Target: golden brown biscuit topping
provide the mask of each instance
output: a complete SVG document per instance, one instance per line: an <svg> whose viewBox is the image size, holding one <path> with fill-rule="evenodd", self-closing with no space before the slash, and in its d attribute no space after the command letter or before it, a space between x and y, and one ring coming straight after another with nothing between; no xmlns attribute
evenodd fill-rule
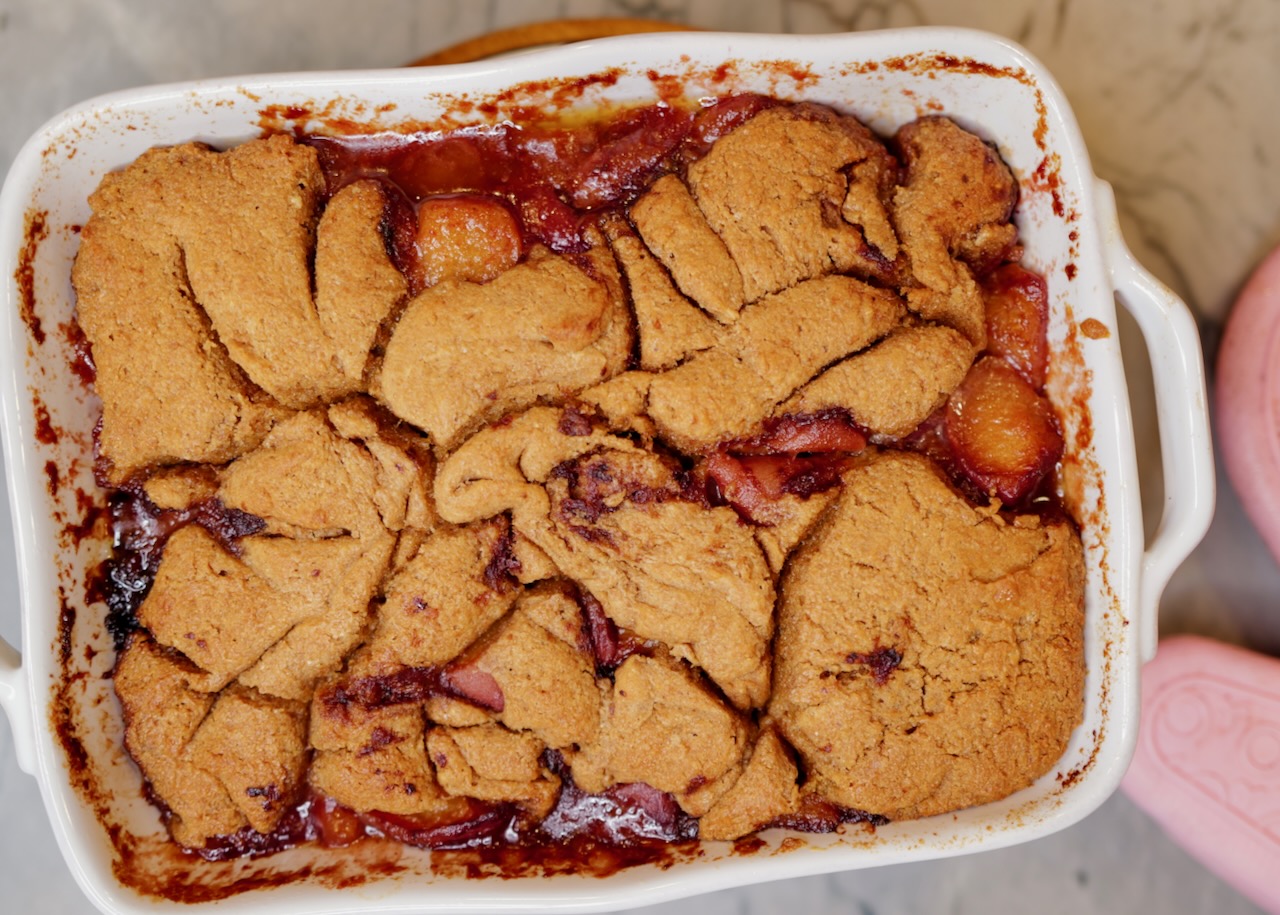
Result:
<svg viewBox="0 0 1280 915"><path fill-rule="evenodd" d="M97 190L74 273L80 320L97 359L104 483L111 486L119 548L105 568L127 749L141 769L176 841L211 858L283 847L303 835L340 845L373 833L428 847L733 839L772 826L819 829L945 812L1017 792L1054 766L1082 712L1083 561L1079 536L1052 496L1061 437L1044 393L1045 294L1016 260L1015 182L991 146L942 117L907 124L890 147L853 118L822 107L739 96L695 112L658 106L575 127L510 127L365 147L357 140L272 136L221 152L193 145L150 151Z"/></svg>

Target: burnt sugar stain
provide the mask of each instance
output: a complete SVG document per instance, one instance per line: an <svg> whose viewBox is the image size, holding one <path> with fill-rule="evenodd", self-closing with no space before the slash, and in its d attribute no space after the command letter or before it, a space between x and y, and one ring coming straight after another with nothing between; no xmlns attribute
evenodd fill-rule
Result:
<svg viewBox="0 0 1280 915"><path fill-rule="evenodd" d="M15 271L14 278L19 290L19 312L31 339L38 346L43 345L46 337L42 322L37 312L35 289L35 263L40 245L48 236L48 212L43 210L31 210L26 214L24 228L24 244L19 253L18 267Z"/></svg>
<svg viewBox="0 0 1280 915"><path fill-rule="evenodd" d="M35 426L34 433L36 441L42 444L52 446L57 445L60 439L59 429L55 426L48 408L38 395L32 395L33 414Z"/></svg>

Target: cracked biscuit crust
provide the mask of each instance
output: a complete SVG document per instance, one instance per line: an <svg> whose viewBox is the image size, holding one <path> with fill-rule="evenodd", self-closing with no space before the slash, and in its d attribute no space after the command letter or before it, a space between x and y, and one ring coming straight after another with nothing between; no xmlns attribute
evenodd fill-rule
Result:
<svg viewBox="0 0 1280 915"><path fill-rule="evenodd" d="M393 333L374 385L375 393L394 414L428 432L439 450L450 451L486 423L530 406L542 398L559 399L624 371L632 344L629 317L612 255L601 237L582 265L545 251L535 251L528 260L485 284L449 280L429 288L411 301Z"/></svg>
<svg viewBox="0 0 1280 915"><path fill-rule="evenodd" d="M798 105L768 109L720 139L705 157L689 166L689 186L697 205L736 263L747 303L828 272L851 272L859 276L889 278L893 266L882 251L868 243L868 236L877 240L882 249L897 249L883 204L896 172L896 163L866 127L856 120L815 105ZM850 215L868 230L865 234L843 216Z"/></svg>
<svg viewBox="0 0 1280 915"><path fill-rule="evenodd" d="M394 176L326 182L313 146L280 135L219 152L194 144L153 151L101 184L73 277L105 407L100 442L111 481L177 519L115 675L130 752L172 814L173 838L189 847L243 828L268 834L308 787L355 811L461 822L496 804L538 821L558 802L563 762L583 792L630 790L701 820L701 837L723 841L775 825L833 829L848 808L901 820L991 801L1029 784L1059 758L1082 707L1082 547L1070 523L971 505L924 457L891 452L943 406L983 352L986 304L979 283L997 263L1016 257L1015 182L993 149L944 118L924 118L897 134L901 162L860 123L816 104L778 105L735 123L702 156L665 158L636 198L570 214L580 247L526 239L493 261L493 233L466 230L453 194L427 198L416 216L400 211ZM483 261L492 271L416 270L440 253ZM235 516L227 531L205 526L209 508ZM518 208L488 201L507 222Z"/></svg>
<svg viewBox="0 0 1280 915"><path fill-rule="evenodd" d="M731 509L689 501L673 468L656 454L636 449L629 441L589 425L576 435L562 431L562 411L538 407L508 424L493 427L473 437L440 466L436 494L442 516L462 524L510 510L514 528L544 551L561 573L597 595L610 618L644 638L655 638L708 674L739 709L758 707L766 701L769 689L768 643L772 631L773 585L764 552Z"/></svg>
<svg viewBox="0 0 1280 915"><path fill-rule="evenodd" d="M897 819L927 816L997 799L1028 785L1060 757L1082 710L1083 664L1082 553L1071 526L1028 516L1006 518L992 508L975 508L952 490L928 461L912 454L885 454L849 472L840 502L789 565L781 587L772 714L803 760L813 789L839 805Z"/></svg>

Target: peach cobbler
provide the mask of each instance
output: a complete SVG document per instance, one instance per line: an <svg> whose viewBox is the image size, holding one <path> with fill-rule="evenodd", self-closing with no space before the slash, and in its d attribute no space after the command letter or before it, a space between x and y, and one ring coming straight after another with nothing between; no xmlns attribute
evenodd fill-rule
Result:
<svg viewBox="0 0 1280 915"><path fill-rule="evenodd" d="M150 150L97 188L74 271L78 321L90 343L100 398L99 477L110 493L115 549L100 580L119 650L113 681L125 718L125 744L175 841L210 858L263 853L308 840L338 846L380 835L427 848L733 840L772 826L814 831L936 814L1008 796L1053 768L1083 712L1083 562L1080 536L1054 492L1063 438L1045 395L1047 303L1045 280L1019 264L1015 179L991 145L941 115L912 121L887 140L830 108L735 95L695 108L660 105L604 114L594 123L505 125L430 134L330 137L275 134L222 151L195 144Z"/></svg>

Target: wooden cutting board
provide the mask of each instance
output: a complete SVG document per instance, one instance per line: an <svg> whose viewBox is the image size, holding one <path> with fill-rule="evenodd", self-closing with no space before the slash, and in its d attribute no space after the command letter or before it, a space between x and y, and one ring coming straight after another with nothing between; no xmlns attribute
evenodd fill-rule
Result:
<svg viewBox="0 0 1280 915"><path fill-rule="evenodd" d="M414 60L407 66L426 66L469 62L536 47L563 44L598 38L629 34L694 30L689 25L634 18L590 18L555 20L531 23L491 32L460 42Z"/></svg>

